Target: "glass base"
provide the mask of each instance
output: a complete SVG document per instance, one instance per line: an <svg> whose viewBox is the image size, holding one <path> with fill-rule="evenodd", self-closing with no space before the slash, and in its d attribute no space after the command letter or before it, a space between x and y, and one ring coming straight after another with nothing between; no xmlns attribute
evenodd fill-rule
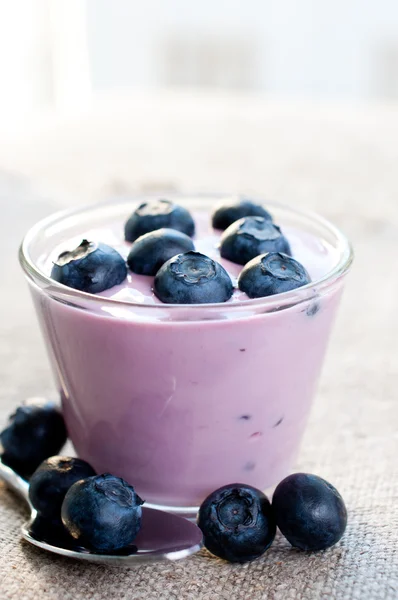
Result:
<svg viewBox="0 0 398 600"><path fill-rule="evenodd" d="M145 506L151 509L158 510L171 513L185 518L191 521L196 522L198 513L200 506L171 506L153 503L145 502ZM262 490L263 492L268 498L270 502L276 485L274 485ZM285 476L291 471L287 470L283 476ZM281 476L278 481L282 479Z"/></svg>
<svg viewBox="0 0 398 600"><path fill-rule="evenodd" d="M185 518L191 521L196 521L197 515L200 506L186 507L182 507L170 506L158 504L149 503L145 502L145 507L156 510L159 510L180 516Z"/></svg>

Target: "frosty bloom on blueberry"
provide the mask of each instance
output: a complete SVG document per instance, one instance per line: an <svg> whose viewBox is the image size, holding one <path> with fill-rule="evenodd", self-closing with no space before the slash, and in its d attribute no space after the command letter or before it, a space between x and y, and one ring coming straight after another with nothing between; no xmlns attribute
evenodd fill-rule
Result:
<svg viewBox="0 0 398 600"><path fill-rule="evenodd" d="M262 217L252 217L248 216L235 222L226 229L222 235L220 241L220 253L222 257L238 264L244 265L249 261L258 255L268 252L282 252L289 255L291 254L291 249L287 240L282 233L280 228L269 220Z"/></svg>
<svg viewBox="0 0 398 600"><path fill-rule="evenodd" d="M145 275L155 275L163 264L174 256L181 253L194 250L194 244L191 238L185 234L175 229L161 228L143 235L134 242L129 253L127 261L129 268L135 273Z"/></svg>
<svg viewBox="0 0 398 600"><path fill-rule="evenodd" d="M61 509L62 503L67 492L72 485L78 481L95 475L94 469L85 461L79 458L63 456L53 456L43 462L33 474L30 480L29 491L29 497L33 507L43 516L47 518L61 518Z"/></svg>
<svg viewBox="0 0 398 600"><path fill-rule="evenodd" d="M232 296L233 290L232 282L227 272L220 264L208 257L198 252L188 252L178 255L166 262L157 273L154 283L154 291L158 298L166 303L194 304L199 303L214 303L225 302Z"/></svg>
<svg viewBox="0 0 398 600"><path fill-rule="evenodd" d="M127 275L127 269L125 261L117 251L106 244L90 242L84 239L79 246L71 251L66 251L60 254L58 258L54 263L51 273L51 277L58 282L75 289L93 294L101 292L119 284L123 282Z"/></svg>
<svg viewBox="0 0 398 600"><path fill-rule="evenodd" d="M237 220L249 216L257 216L265 218L267 220L272 221L272 217L268 211L260 204L255 203L248 199L223 201L216 207L212 215L212 225L215 229L224 230Z"/></svg>
<svg viewBox="0 0 398 600"><path fill-rule="evenodd" d="M87 463L81 459L63 456L53 456L43 462L33 474L29 482L29 499L37 514L29 528L30 535L37 539L43 540L52 545L64 547L69 547L73 541L64 527L61 520L61 508L63 500L69 488L78 480L95 475L93 468Z"/></svg>
<svg viewBox="0 0 398 600"><path fill-rule="evenodd" d="M277 525L283 534L292 545L303 550L310 550L314 551L329 548L340 540L346 528L347 520L347 511L343 499L337 490L325 480L315 475L300 473L296 473L285 478L277 487L273 495L272 504L274 511Z"/></svg>
<svg viewBox="0 0 398 600"><path fill-rule="evenodd" d="M125 237L126 241L132 242L144 234L162 228L175 229L192 237L195 231L195 225L193 219L188 210L184 207L165 199L145 201L137 207L125 224Z"/></svg>
<svg viewBox="0 0 398 600"><path fill-rule="evenodd" d="M203 502L198 513L198 525L204 534L204 544L209 551L219 557L229 561L243 563L259 557L268 549L274 540L276 529L275 521L271 505L267 497L259 490L245 484L231 484L222 487L212 493Z"/></svg>
<svg viewBox="0 0 398 600"><path fill-rule="evenodd" d="M0 447L3 462L25 477L29 477L45 459L59 452L66 442L67 434L63 417L58 407L55 403L39 398L33 398L17 409L10 417L8 426L0 434Z"/></svg>
<svg viewBox="0 0 398 600"><path fill-rule="evenodd" d="M311 281L309 275L304 267L298 261L280 252L259 255L247 263L240 273L238 280L238 285L240 290L246 293L249 298L256 298L268 296L293 290L307 284Z"/></svg>
<svg viewBox="0 0 398 600"><path fill-rule="evenodd" d="M127 546L133 542L137 535L141 525L142 509L143 500L136 494L134 488L122 479L109 474L105 474L85 479L74 483L67 493L63 501L61 514L64 525L71 536L82 545L99 552L111 552Z"/></svg>

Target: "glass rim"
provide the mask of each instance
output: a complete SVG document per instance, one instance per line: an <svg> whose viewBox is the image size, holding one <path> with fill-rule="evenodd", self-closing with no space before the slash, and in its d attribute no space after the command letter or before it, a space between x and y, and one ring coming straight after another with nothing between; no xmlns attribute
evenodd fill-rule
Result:
<svg viewBox="0 0 398 600"><path fill-rule="evenodd" d="M26 276L37 285L52 295L61 298L67 298L108 306L121 307L139 310L159 310L166 309L174 312L179 310L192 311L213 311L221 308L233 312L247 309L277 305L278 309L295 305L312 297L320 295L348 272L353 262L354 252L351 244L346 236L334 225L330 221L313 211L298 209L280 202L259 200L258 198L251 198L271 209L273 207L288 211L293 214L309 219L314 223L327 229L336 239L339 252L339 259L332 269L327 272L324 276L296 289L271 296L259 298L223 303L183 304L132 302L93 294L71 288L54 280L37 266L30 256L29 248L31 244L40 233L50 226L65 219L97 209L127 204L125 196L112 200L108 199L102 202L88 203L81 206L57 211L40 220L27 231L19 247L19 261ZM186 200L197 198L222 200L236 196L236 194L220 194L216 193L190 194L168 192L163 195L168 198ZM132 204L146 199L160 197L164 194L151 194L145 193L128 196L128 202Z"/></svg>

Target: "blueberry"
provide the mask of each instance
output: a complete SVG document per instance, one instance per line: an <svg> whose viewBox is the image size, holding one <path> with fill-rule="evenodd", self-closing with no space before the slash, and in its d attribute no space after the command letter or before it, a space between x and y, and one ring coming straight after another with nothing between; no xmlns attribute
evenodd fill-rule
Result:
<svg viewBox="0 0 398 600"><path fill-rule="evenodd" d="M154 282L154 291L156 295L162 302L180 304L211 303L219 303L224 302L231 298L233 291L232 282L228 274L220 264L208 257L198 252L190 251L173 257L162 266L157 273Z"/></svg>
<svg viewBox="0 0 398 600"><path fill-rule="evenodd" d="M312 317L316 315L319 312L320 308L320 304L317 302L315 302L311 304L305 309L306 314L310 317Z"/></svg>
<svg viewBox="0 0 398 600"><path fill-rule="evenodd" d="M347 520L347 512L343 499L335 488L325 480L315 475L296 473L285 478L277 487L274 493L272 503L275 514L277 525L282 533L292 545L303 550L322 550L334 545L340 540L346 528Z"/></svg>
<svg viewBox="0 0 398 600"><path fill-rule="evenodd" d="M171 229L163 228L145 234L137 239L132 246L127 261L129 268L135 273L145 275L155 275L161 266L168 260L176 255L187 251L194 250L194 245L190 237L179 231Z"/></svg>
<svg viewBox="0 0 398 600"><path fill-rule="evenodd" d="M175 229L191 237L194 235L195 225L192 217L188 210L184 207L164 199L158 199L145 202L139 205L130 217L125 224L125 237L126 241L132 242L144 234L162 228L166 228Z"/></svg>
<svg viewBox="0 0 398 600"><path fill-rule="evenodd" d="M66 442L67 434L63 417L57 405L44 399L34 398L17 408L15 413L10 416L8 425L0 434L0 444L2 448L2 461L22 476L29 477L45 459L58 453Z"/></svg>
<svg viewBox="0 0 398 600"><path fill-rule="evenodd" d="M95 475L95 471L88 463L81 459L63 456L54 456L44 461L33 474L30 480L29 493L29 497L32 505L41 515L47 518L56 518L60 519L62 502L68 490L75 482Z"/></svg>
<svg viewBox="0 0 398 600"><path fill-rule="evenodd" d="M289 243L282 233L279 227L263 217L246 217L237 221L228 227L221 236L220 243L220 252L222 257L238 264L244 265L249 261L258 255L267 252L283 252L289 255L291 254Z"/></svg>
<svg viewBox="0 0 398 600"><path fill-rule="evenodd" d="M251 216L257 216L265 218L267 220L272 221L272 216L262 205L255 203L247 199L242 199L240 200L235 200L224 202L217 206L212 216L212 225L215 229L224 230L236 221L244 217Z"/></svg>
<svg viewBox="0 0 398 600"><path fill-rule="evenodd" d="M283 253L277 252L260 255L256 257L247 263L242 270L238 278L238 285L240 290L244 292L251 298L256 298L269 296L289 291L310 283L311 279L305 268L299 262Z"/></svg>
<svg viewBox="0 0 398 600"><path fill-rule="evenodd" d="M29 524L29 533L33 538L47 543L54 546L70 549L75 549L76 543L64 527L60 517L56 518L48 518L42 515L37 514L34 520Z"/></svg>
<svg viewBox="0 0 398 600"><path fill-rule="evenodd" d="M127 267L123 258L116 250L105 244L90 242L84 239L78 247L71 251L62 252L54 263L51 273L51 277L55 280L69 287L92 294L99 293L123 282L127 275Z"/></svg>
<svg viewBox="0 0 398 600"><path fill-rule="evenodd" d="M63 502L61 511L62 521L71 536L79 543L84 546L99 552L111 552L129 545L136 537L141 525L142 510L141 506L143 502L131 486L122 479L109 474L103 474L76 482L68 491Z"/></svg>
<svg viewBox="0 0 398 600"><path fill-rule="evenodd" d="M198 518L198 525L203 533L205 546L212 553L219 557L232 562L246 562L261 556L271 545L275 537L276 527L271 504L265 495L260 491L248 485L240 484L232 484L221 487L206 498L199 509Z"/></svg>

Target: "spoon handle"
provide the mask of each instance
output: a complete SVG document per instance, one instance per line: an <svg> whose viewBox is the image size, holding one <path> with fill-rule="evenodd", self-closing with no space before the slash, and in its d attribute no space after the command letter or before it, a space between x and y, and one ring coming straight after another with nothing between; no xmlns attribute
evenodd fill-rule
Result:
<svg viewBox="0 0 398 600"><path fill-rule="evenodd" d="M21 477L10 468L3 463L0 456L0 480L3 480L6 484L9 487L24 500L30 507L29 494L28 496L29 487L29 483Z"/></svg>

